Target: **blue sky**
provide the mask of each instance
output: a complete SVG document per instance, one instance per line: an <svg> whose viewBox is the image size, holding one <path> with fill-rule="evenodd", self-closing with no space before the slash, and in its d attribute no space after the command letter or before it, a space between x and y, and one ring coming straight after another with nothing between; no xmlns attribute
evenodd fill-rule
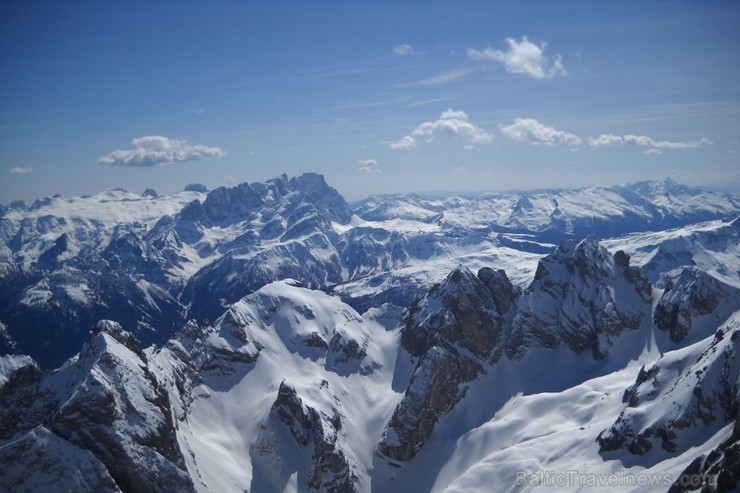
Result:
<svg viewBox="0 0 740 493"><path fill-rule="evenodd" d="M0 4L0 203L54 194L79 195L119 186L139 193L148 187L170 194L195 181L212 187L317 171L350 200L378 193L441 190L492 190L613 184L669 176L684 183L733 189L740 186L740 2L389 2L296 2L63 2L5 1Z"/></svg>

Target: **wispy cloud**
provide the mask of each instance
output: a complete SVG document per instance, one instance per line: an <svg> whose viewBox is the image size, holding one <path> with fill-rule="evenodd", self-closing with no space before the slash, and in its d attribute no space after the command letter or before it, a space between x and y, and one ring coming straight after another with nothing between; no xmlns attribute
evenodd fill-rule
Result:
<svg viewBox="0 0 740 493"><path fill-rule="evenodd" d="M407 44L403 44L395 47L392 52L394 56L410 56L418 54L411 45Z"/></svg>
<svg viewBox="0 0 740 493"><path fill-rule="evenodd" d="M184 140L171 139L163 136L145 136L133 139L131 149L125 150L116 150L98 160L99 164L116 166L147 167L171 163L224 157L226 152L217 147L209 147L201 145L190 145Z"/></svg>
<svg viewBox="0 0 740 493"><path fill-rule="evenodd" d="M408 150L417 146L417 139L422 138L430 142L436 137L441 135L451 137L459 137L473 143L487 143L494 139L492 135L469 121L468 115L462 111L449 109L442 112L438 120L423 123L419 125L408 135L395 142L391 143L389 147L396 150Z"/></svg>
<svg viewBox="0 0 740 493"><path fill-rule="evenodd" d="M478 61L491 61L503 64L508 73L525 75L537 79L548 79L558 76L565 76L567 73L561 59L561 55L557 54L552 60L544 54L547 43L534 44L524 35L520 42L512 38L505 39L509 47L505 50L498 50L488 47L482 50L468 49L466 54L470 59Z"/></svg>
<svg viewBox="0 0 740 493"><path fill-rule="evenodd" d="M406 97L395 98L386 100L370 101L353 101L331 108L334 110L359 109L366 108L371 108L403 104L410 99Z"/></svg>
<svg viewBox="0 0 740 493"><path fill-rule="evenodd" d="M589 137L587 140L589 145L593 147L601 147L619 145L630 145L648 147L658 150L663 149L685 149L696 148L713 145L711 140L704 138L692 141L678 141L656 140L650 137L643 135L636 135L630 134L621 136L612 134L602 134L597 137Z"/></svg>
<svg viewBox="0 0 740 493"><path fill-rule="evenodd" d="M514 122L508 125L500 125L499 127L502 134L509 139L537 145L554 145L559 144L571 146L580 146L582 142L581 138L572 133L556 129L552 127L544 125L534 119L526 119L516 118Z"/></svg>
<svg viewBox="0 0 740 493"><path fill-rule="evenodd" d="M429 86L441 85L457 81L463 79L476 71L468 68L465 69L459 69L450 71L425 79L417 81L395 85L395 87L401 88L406 87Z"/></svg>
<svg viewBox="0 0 740 493"><path fill-rule="evenodd" d="M428 105L435 104L442 102L445 102L457 99L457 96L450 96L448 97L443 97L425 100L415 102L405 105L405 108L411 108Z"/></svg>
<svg viewBox="0 0 740 493"><path fill-rule="evenodd" d="M378 162L374 159L368 159L366 160L362 160L358 161L358 170L365 173L372 174L376 174L382 172L378 166Z"/></svg>
<svg viewBox="0 0 740 493"><path fill-rule="evenodd" d="M8 171L12 174L29 174L34 172L33 168L16 166L12 168Z"/></svg>

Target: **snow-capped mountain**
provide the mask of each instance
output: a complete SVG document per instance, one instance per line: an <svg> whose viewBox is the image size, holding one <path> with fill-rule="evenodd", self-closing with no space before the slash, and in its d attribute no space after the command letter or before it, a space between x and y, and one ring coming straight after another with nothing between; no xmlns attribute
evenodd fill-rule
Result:
<svg viewBox="0 0 740 493"><path fill-rule="evenodd" d="M562 190L440 198L401 195L367 199L353 208L317 174L209 191L197 186L171 197L113 191L86 198L55 198L3 208L0 230L0 341L0 489L11 491L316 491L339 492L514 491L604 491L685 491L699 483L707 491L733 491L738 485L740 293L738 199L662 181L599 189Z"/></svg>
<svg viewBox="0 0 740 493"><path fill-rule="evenodd" d="M117 189L82 198L50 197L28 206L18 203L4 208L0 220L0 321L7 329L0 331L1 350L31 354L46 368L58 365L78 350L89 328L100 319L115 319L145 344L165 342L187 319L215 320L230 303L272 281L294 277L309 286L333 292L362 311L385 302L406 306L460 263L474 270L492 264L506 269L515 285L522 287L529 281L539 259L568 237L589 236L595 238L693 223L698 220L734 218L740 210L738 197L681 186L669 180L616 187L501 194L484 194L470 198L425 199L418 196L393 196L367 199L352 208L320 175L307 174L294 178L283 176L269 181L216 189L207 194L203 186L193 186L169 198L150 190L142 196ZM653 253L647 269L654 283L657 272L665 272L666 259L686 254L685 264L718 257L702 251L717 251L718 238L682 240L672 247L667 235L645 233L651 244L660 243L660 251ZM716 267L737 280L737 269L725 268L738 256L736 224L714 234L725 237L725 254ZM623 250L643 256L648 245L635 237L625 237ZM697 229L696 235L713 234Z"/></svg>
<svg viewBox="0 0 740 493"><path fill-rule="evenodd" d="M740 305L736 291L705 280L696 268L685 271L708 294L734 306L724 320L689 319L689 334L697 333L698 342L676 341L652 321L649 300L670 300L660 289L650 293L646 309L632 311L640 320L618 332L610 328L598 352L534 337L522 348L516 322L538 292L548 293L564 315L542 321L538 330L566 337L565 321L590 316L597 330L598 314L569 304L573 294L606 285L606 292L630 291L642 300L646 275L638 268L627 267L624 253L611 254L589 239L577 245L565 244L542 261L551 275L560 270L559 290L539 276L520 294L503 271L457 269L406 311L387 304L360 314L339 299L290 280L269 284L231 306L213 325L190 322L164 346L145 349L115 322L100 321L77 357L53 372L42 372L29 357L4 356L2 360L2 472L0 484L19 490L73 484L80 488L131 491L486 491L494 483L503 491L518 491L523 477L529 486L549 487L541 470L581 471L586 482L593 475L621 471L672 481L662 485L666 490L694 462L706 482L731 481L736 465L732 450L739 391L737 345L740 335ZM630 297L600 298L605 316L614 317L632 306ZM73 473L29 475L24 467L31 453L42 472L79 462ZM683 300L695 311L706 305L704 298L688 295Z"/></svg>

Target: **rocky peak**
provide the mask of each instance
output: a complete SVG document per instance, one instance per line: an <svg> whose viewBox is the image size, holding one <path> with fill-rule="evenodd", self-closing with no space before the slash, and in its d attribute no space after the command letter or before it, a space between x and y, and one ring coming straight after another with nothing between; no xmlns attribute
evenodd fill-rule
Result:
<svg viewBox="0 0 740 493"><path fill-rule="evenodd" d="M309 434L312 424L311 416L307 408L297 394L295 388L284 380L280 385L277 397L272 407L271 412L290 430L291 434L298 444L302 446L307 446L309 439Z"/></svg>
<svg viewBox="0 0 740 493"><path fill-rule="evenodd" d="M589 350L596 359L602 359L607 355L609 341L626 330L635 330L650 315L651 289L649 281L642 271L629 265L629 256L621 251L613 256L594 240L587 239L580 242L568 241L540 261L533 281L520 299L506 348L507 354L515 358L521 357L526 347L539 346L554 348L565 342L576 354Z"/></svg>
<svg viewBox="0 0 740 493"><path fill-rule="evenodd" d="M138 341L113 321L102 321L97 324L90 340L83 349L78 359L49 376L44 383L45 388L59 389L59 408L47 418L46 425L50 431L84 450L88 450L102 461L115 481L123 491L158 491L169 490L194 491L194 486L186 471L185 461L178 443L168 392L152 371Z"/></svg>
<svg viewBox="0 0 740 493"><path fill-rule="evenodd" d="M134 336L130 333L124 330L120 324L114 321L108 320L100 320L95 326L91 333L91 339L100 334L107 334L143 360L146 361L146 355L144 354L141 342ZM85 348L81 352L86 353Z"/></svg>
<svg viewBox="0 0 740 493"><path fill-rule="evenodd" d="M486 286L490 292L497 311L499 315L505 315L512 309L519 293L511 282L503 269L494 270L488 267L482 267L479 271L477 276Z"/></svg>
<svg viewBox="0 0 740 493"><path fill-rule="evenodd" d="M199 221L203 218L204 212L202 204L199 199L195 199L184 206L180 213L180 219L188 221Z"/></svg>
<svg viewBox="0 0 740 493"><path fill-rule="evenodd" d="M210 192L207 196L203 204L203 208L205 213L211 221L218 222L222 221L228 218L246 218L249 214L259 207L264 204L261 195L248 183L243 183L233 188L220 187Z"/></svg>
<svg viewBox="0 0 740 493"><path fill-rule="evenodd" d="M317 205L322 214L329 219L344 224L350 223L352 215L351 210L343 197L332 187L328 185L322 175L314 173L307 173L290 179L290 184L294 189L299 190L307 194Z"/></svg>
<svg viewBox="0 0 740 493"><path fill-rule="evenodd" d="M357 478L341 444L342 417L340 412L332 406L328 409L306 405L294 386L285 380L280 383L277 397L271 408L269 421L262 429L261 437L253 447L253 452L265 458L273 456L273 460L283 460L284 458L274 457L280 447L276 426L286 426L301 451L310 453L310 463L306 476L308 489L323 491L330 493L353 493L357 491ZM320 383L319 393L336 401L325 380ZM260 476L260 470L254 476ZM261 486L252 484L256 488Z"/></svg>
<svg viewBox="0 0 740 493"><path fill-rule="evenodd" d="M194 485L186 470L185 461L178 443L168 392L152 371L138 341L115 322L103 320L96 325L79 356L54 372L43 374L32 361L16 368L0 391L3 404L0 413L3 437L24 435L17 445L19 454L38 449L38 456L47 463L46 469L60 467L64 460L55 450L45 450L43 443L53 442L67 454L80 455L93 469L106 471L109 492L115 480L115 490L151 492L160 491L194 491Z"/></svg>
<svg viewBox="0 0 740 493"><path fill-rule="evenodd" d="M404 320L401 341L402 347L418 359L404 396L394 411L378 446L378 454L392 461L410 461L430 437L438 421L444 416L465 396L469 383L485 372L485 366L497 363L503 352L503 337L506 321L499 310L511 302L514 290L505 274L490 269L477 276L465 267L458 267L410 308ZM490 287L496 291L495 300Z"/></svg>
<svg viewBox="0 0 740 493"><path fill-rule="evenodd" d="M667 332L673 342L680 342L692 331L698 320L709 317L716 321L726 318L740 302L740 289L721 282L716 278L697 268L693 267L684 269L673 279L668 281L666 288L655 308L654 319L657 328Z"/></svg>
<svg viewBox="0 0 740 493"><path fill-rule="evenodd" d="M401 341L404 348L415 356L422 356L432 346L442 344L460 348L485 361L495 362L500 356L500 350L504 321L500 316L494 299L487 285L467 268L461 266L451 272L443 282L433 287L428 294L413 304L405 318ZM503 304L507 294L503 294L499 301Z"/></svg>

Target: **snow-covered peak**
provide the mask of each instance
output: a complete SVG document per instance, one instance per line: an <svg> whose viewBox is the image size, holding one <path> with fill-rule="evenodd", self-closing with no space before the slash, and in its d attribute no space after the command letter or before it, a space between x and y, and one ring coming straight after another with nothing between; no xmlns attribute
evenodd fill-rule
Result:
<svg viewBox="0 0 740 493"><path fill-rule="evenodd" d="M507 353L512 357L521 357L525 348L535 346L555 348L564 342L576 353L590 351L595 359L604 359L607 355L612 341L624 331L637 329L647 322L652 296L650 282L641 270L630 266L629 256L620 250L613 256L602 246L591 239L578 242L569 241L557 248L554 252L540 260L533 282L519 300L518 309L507 344Z"/></svg>
<svg viewBox="0 0 740 493"><path fill-rule="evenodd" d="M485 193L474 197L426 198L416 195L400 194L369 198L355 205L355 213L367 220L379 221L395 218L413 219L419 221L439 221L446 229L480 227L495 227L507 231L550 233L601 238L628 232L658 230L700 221L736 215L740 209L740 197L732 194L721 194L692 187L686 187L668 179L654 182L643 182L631 185L519 192Z"/></svg>

